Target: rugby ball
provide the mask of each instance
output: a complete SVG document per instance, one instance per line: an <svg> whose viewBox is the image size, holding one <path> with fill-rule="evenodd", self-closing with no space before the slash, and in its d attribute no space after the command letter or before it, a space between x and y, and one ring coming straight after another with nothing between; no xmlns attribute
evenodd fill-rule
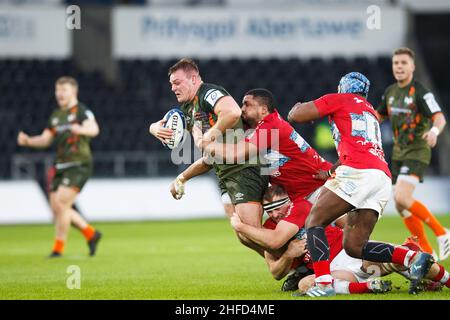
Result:
<svg viewBox="0 0 450 320"><path fill-rule="evenodd" d="M171 138L168 143L163 143L163 145L170 149L173 149L181 145L184 140L185 134L186 124L185 117L183 113L179 108L173 108L167 112L164 117L165 122L164 127L169 128L173 130L173 134Z"/></svg>

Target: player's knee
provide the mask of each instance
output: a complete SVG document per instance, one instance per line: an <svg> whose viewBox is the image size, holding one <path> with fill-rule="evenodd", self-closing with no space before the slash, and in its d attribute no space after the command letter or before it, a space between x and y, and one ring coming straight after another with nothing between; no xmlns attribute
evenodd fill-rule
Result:
<svg viewBox="0 0 450 320"><path fill-rule="evenodd" d="M413 202L413 200L412 196L407 193L401 191L397 191L394 193L394 197L395 205L396 207L399 212L403 211L405 209L409 208L409 204Z"/></svg>
<svg viewBox="0 0 450 320"><path fill-rule="evenodd" d="M355 242L350 239L344 239L343 244L344 249L347 254L351 257L355 258L360 259L362 258L363 244L361 243Z"/></svg>
<svg viewBox="0 0 450 320"><path fill-rule="evenodd" d="M310 228L315 227L322 226L322 222L319 216L318 218L317 215L311 214L309 214L306 220L305 225L307 229Z"/></svg>

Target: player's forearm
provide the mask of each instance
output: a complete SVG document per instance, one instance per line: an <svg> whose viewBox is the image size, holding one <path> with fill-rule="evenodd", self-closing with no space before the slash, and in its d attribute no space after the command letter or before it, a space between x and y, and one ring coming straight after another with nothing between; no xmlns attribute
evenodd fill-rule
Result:
<svg viewBox="0 0 450 320"><path fill-rule="evenodd" d="M262 228L258 228L247 224L241 223L237 231L242 234L249 239L254 242L266 249L266 250L271 251L276 250L283 246L284 243L280 243L275 235L273 230L266 229Z"/></svg>
<svg viewBox="0 0 450 320"><path fill-rule="evenodd" d="M279 258L277 259L268 259L266 253L266 261L268 265L270 271L273 276L276 280L280 280L286 276L289 272L294 258L288 256L284 254Z"/></svg>
<svg viewBox="0 0 450 320"><path fill-rule="evenodd" d="M437 135L440 134L443 130L446 124L446 120L444 115L441 112L434 117L433 122L432 128L436 128L438 130L436 133Z"/></svg>
<svg viewBox="0 0 450 320"><path fill-rule="evenodd" d="M250 151L249 147L247 143L240 143L234 144L228 143L222 144L224 143L215 143L210 145L206 148L206 152L219 161L223 161L223 163L232 164L241 163L249 159Z"/></svg>
<svg viewBox="0 0 450 320"><path fill-rule="evenodd" d="M209 170L213 167L205 163L205 158L200 158L183 171L184 172L180 175L183 183L187 181L196 176L202 175L203 174L209 171Z"/></svg>
<svg viewBox="0 0 450 320"><path fill-rule="evenodd" d="M94 122L90 122L88 123L83 123L80 128L78 133L77 134L86 136L90 137L94 137L98 135L100 130L99 131L99 126Z"/></svg>
<svg viewBox="0 0 450 320"><path fill-rule="evenodd" d="M45 135L41 134L41 135L29 137L28 138L25 145L27 147L35 148L37 149L46 148L50 146L52 142L52 139Z"/></svg>

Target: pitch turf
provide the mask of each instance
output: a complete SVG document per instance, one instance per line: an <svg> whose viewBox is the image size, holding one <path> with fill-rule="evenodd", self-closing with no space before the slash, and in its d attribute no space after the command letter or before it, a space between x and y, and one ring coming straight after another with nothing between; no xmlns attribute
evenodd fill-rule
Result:
<svg viewBox="0 0 450 320"><path fill-rule="evenodd" d="M105 223L96 225L104 234L96 257L87 257L88 248L79 232L72 229L64 258L46 259L52 244L53 227L49 225L42 226L0 226L0 299L187 299L246 299L250 300L267 299L299 299L279 290L281 283L272 279L262 258L239 243L226 219L189 221L126 223ZM450 299L450 289L444 288L442 292L422 293L417 296L407 295L407 283L399 276L395 275L390 277L398 288L386 295L363 295L339 296L333 299ZM385 217L378 223L372 238L401 244L408 233L398 217ZM67 289L66 282L70 275L66 270L73 265L79 266L81 273L81 289ZM445 226L450 226L450 214L439 217ZM450 270L450 258L442 264ZM435 237L429 232L429 237L435 245Z"/></svg>

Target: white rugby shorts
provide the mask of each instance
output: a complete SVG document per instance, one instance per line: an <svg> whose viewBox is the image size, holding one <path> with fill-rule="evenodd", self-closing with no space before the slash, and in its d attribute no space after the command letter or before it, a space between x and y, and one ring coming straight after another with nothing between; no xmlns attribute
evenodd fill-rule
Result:
<svg viewBox="0 0 450 320"><path fill-rule="evenodd" d="M387 203L390 197L392 187L391 180L383 171L376 169L356 169L345 165L341 165L336 169L334 178L327 180L324 186L335 194L355 207L355 209L370 209L374 210L379 214L378 217L380 218Z"/></svg>

